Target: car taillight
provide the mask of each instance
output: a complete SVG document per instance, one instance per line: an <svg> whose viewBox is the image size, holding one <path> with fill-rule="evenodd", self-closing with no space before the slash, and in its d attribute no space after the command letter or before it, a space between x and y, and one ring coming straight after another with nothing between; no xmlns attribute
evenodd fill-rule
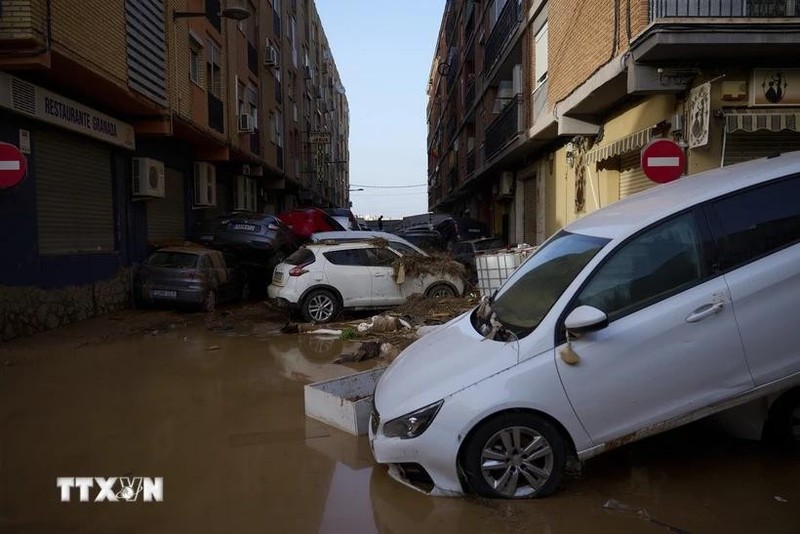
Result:
<svg viewBox="0 0 800 534"><path fill-rule="evenodd" d="M309 271L304 268L314 262L311 261L298 265L289 270L289 276L301 276Z"/></svg>

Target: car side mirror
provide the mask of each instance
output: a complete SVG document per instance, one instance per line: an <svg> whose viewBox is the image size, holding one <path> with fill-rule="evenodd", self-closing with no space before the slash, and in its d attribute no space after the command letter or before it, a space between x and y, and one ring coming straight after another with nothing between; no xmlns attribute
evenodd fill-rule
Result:
<svg viewBox="0 0 800 534"><path fill-rule="evenodd" d="M608 318L606 313L592 306L583 305L576 308L569 313L565 320L565 326L568 332L574 334L581 334L600 330L608 326Z"/></svg>

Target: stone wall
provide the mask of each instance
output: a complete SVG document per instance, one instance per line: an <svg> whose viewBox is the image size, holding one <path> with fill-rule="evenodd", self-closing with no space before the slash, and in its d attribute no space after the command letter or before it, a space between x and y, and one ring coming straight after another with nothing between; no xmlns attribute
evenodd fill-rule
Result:
<svg viewBox="0 0 800 534"><path fill-rule="evenodd" d="M4 341L20 336L29 335L42 331L129 307L130 303L129 269L123 269L113 278L99 281L89 285L47 290L29 286L18 287L0 286L0 340Z"/></svg>

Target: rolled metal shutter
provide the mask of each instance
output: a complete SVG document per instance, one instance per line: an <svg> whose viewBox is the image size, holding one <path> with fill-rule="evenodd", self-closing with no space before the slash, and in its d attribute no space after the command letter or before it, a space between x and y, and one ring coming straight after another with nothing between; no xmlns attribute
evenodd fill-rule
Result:
<svg viewBox="0 0 800 534"><path fill-rule="evenodd" d="M102 144L55 129L35 131L34 158L36 177L36 196L39 254L67 254L81 252L108 252L114 250L114 229L111 154Z"/></svg>
<svg viewBox="0 0 800 534"><path fill-rule="evenodd" d="M622 154L620 157L619 197L621 199L650 188L657 184L649 179L648 179L640 165L640 153L637 151Z"/></svg>
<svg viewBox="0 0 800 534"><path fill-rule="evenodd" d="M523 237L525 243L532 244L537 244L537 224L536 226L537 216L536 210L537 202L537 179L534 175L534 177L524 181L524 190Z"/></svg>
<svg viewBox="0 0 800 534"><path fill-rule="evenodd" d="M789 130L785 130L778 132L765 131L749 132L738 132L727 134L724 161L725 166L789 151L800 150L800 133Z"/></svg>
<svg viewBox="0 0 800 534"><path fill-rule="evenodd" d="M186 233L184 203L184 174L176 169L165 168L165 197L146 201L148 236L148 242L158 244L183 241Z"/></svg>

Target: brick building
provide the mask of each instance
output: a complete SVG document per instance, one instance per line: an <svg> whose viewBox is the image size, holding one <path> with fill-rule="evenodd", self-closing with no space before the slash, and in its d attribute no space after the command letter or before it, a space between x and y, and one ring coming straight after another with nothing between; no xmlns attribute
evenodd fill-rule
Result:
<svg viewBox="0 0 800 534"><path fill-rule="evenodd" d="M655 184L645 177L639 162L640 150L655 137L675 140L685 149L687 174L800 147L800 2L794 0L513 0L449 0L443 16L428 86L429 209L462 214L488 221L509 243L539 243L563 226L585 214Z"/></svg>
<svg viewBox="0 0 800 534"><path fill-rule="evenodd" d="M130 289L130 267L143 260L154 246L187 240L203 224L211 224L219 214L234 211L278 212L302 203L323 206L348 206L348 103L313 0L87 0L79 3L50 0L0 0L0 141L20 147L27 157L28 172L23 182L0 191L0 340L126 306Z"/></svg>

